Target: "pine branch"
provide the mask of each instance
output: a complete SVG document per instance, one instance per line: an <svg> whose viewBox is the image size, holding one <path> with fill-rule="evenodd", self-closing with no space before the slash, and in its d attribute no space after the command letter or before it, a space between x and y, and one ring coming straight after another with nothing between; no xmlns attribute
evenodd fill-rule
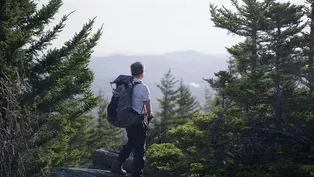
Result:
<svg viewBox="0 0 314 177"><path fill-rule="evenodd" d="M64 24L68 18L71 14L70 12L70 14L63 16L61 20L58 24L54 26L52 31L49 30L43 35L37 41L32 43L30 47L25 51L26 55L31 56L38 56L37 51L41 51L45 49L49 45L52 40L56 39L58 33L60 33L65 26L65 24Z"/></svg>
<svg viewBox="0 0 314 177"><path fill-rule="evenodd" d="M34 32L30 34L34 36L39 35L40 35L44 29L43 27L51 22L51 21L62 5L62 0L50 0L48 4L46 5L42 5L44 6L27 20L27 24L20 29L23 30L28 31L32 31Z"/></svg>

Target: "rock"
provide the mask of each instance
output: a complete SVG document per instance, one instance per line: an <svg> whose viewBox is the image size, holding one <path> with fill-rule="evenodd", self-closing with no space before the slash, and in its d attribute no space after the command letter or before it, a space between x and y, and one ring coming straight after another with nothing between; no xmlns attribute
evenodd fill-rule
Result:
<svg viewBox="0 0 314 177"><path fill-rule="evenodd" d="M71 168L54 168L51 173L50 176L51 177L125 177L120 175L119 175L111 173L110 171L105 170L89 169Z"/></svg>
<svg viewBox="0 0 314 177"><path fill-rule="evenodd" d="M88 169L76 168L56 168L52 169L50 177L121 177L121 175L113 174L109 171L110 168L112 163L118 156L118 152L110 150L104 149L99 149L95 151L91 154L92 164ZM124 164L123 167L128 173L131 173L132 169L133 156L131 155ZM146 164L144 168L144 176L149 177L160 177L160 175L150 170L147 164Z"/></svg>
<svg viewBox="0 0 314 177"><path fill-rule="evenodd" d="M99 149L93 152L91 157L93 164L90 168L97 169L102 169L106 170L110 169L112 163L118 156L118 152L110 150L103 149ZM128 173L131 173L132 167L133 158L131 155L124 164L123 167Z"/></svg>
<svg viewBox="0 0 314 177"><path fill-rule="evenodd" d="M94 165L94 164L90 166L87 168L91 169L95 169L106 170L110 170L106 167L101 165Z"/></svg>
<svg viewBox="0 0 314 177"><path fill-rule="evenodd" d="M94 151L91 156L92 161L93 165L88 168L93 169L109 170L113 161L118 157L118 152L116 151L105 149L99 149L95 151ZM129 158L127 160L123 165L123 168L129 173L133 172L132 171L132 166L133 158L132 153ZM153 171L148 167L147 161L145 161L144 172L145 175L147 176L154 177L155 175Z"/></svg>

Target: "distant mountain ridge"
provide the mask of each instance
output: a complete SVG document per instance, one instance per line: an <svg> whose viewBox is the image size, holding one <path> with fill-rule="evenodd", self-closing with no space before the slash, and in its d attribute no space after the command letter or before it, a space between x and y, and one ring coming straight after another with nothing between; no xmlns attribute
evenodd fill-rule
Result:
<svg viewBox="0 0 314 177"><path fill-rule="evenodd" d="M167 53L163 55L116 55L101 57L92 57L91 61L89 66L96 76L92 85L92 90L96 93L98 93L99 89L103 90L105 94L108 98L111 97L111 92L110 81L113 81L119 74L130 74L130 65L136 61L140 61L144 63L146 67L146 72L143 80L150 88L153 101L153 109L158 111L159 107L156 98L160 97L161 93L155 84L159 84L162 77L170 68L172 73L179 81L182 78L185 84L190 85L192 94L201 102L204 100L204 95L205 85L209 85L202 78L210 78L214 77L214 73L222 69L226 68L226 63L227 57L223 55L215 56L203 54L193 51L181 51L177 52Z"/></svg>

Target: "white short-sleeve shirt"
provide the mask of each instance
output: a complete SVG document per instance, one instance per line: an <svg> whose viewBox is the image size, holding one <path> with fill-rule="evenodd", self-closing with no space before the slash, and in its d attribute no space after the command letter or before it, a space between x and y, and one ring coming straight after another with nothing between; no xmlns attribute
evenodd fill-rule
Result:
<svg viewBox="0 0 314 177"><path fill-rule="evenodd" d="M144 102L143 104L143 102L151 100L150 93L150 91L147 85L142 82L141 80L137 78L134 78L134 82L141 82L143 83L141 83L134 86L133 94L132 99L132 108L137 112L140 114L143 113L145 113L145 109L143 109Z"/></svg>

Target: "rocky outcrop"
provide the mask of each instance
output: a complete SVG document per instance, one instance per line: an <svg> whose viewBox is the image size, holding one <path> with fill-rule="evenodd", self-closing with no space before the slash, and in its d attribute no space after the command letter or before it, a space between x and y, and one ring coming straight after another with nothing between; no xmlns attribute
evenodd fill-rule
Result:
<svg viewBox="0 0 314 177"><path fill-rule="evenodd" d="M56 168L54 169L53 169L50 176L53 177L119 177L119 175L113 174L110 172L106 170L89 169L71 168Z"/></svg>
<svg viewBox="0 0 314 177"><path fill-rule="evenodd" d="M91 156L93 164L90 168L95 169L110 169L112 163L118 156L118 152L110 150L103 149L99 149L92 153L92 156ZM123 167L128 173L131 173L133 158L133 156L130 156L124 164Z"/></svg>
<svg viewBox="0 0 314 177"><path fill-rule="evenodd" d="M102 149L100 149L93 152L91 156L92 164L88 169L72 168L56 168L52 169L50 177L120 177L121 175L112 174L109 170L113 161L116 160L117 156L118 156L118 152L110 150ZM133 158L133 156L130 156L127 160L123 167L128 173L131 173ZM151 174L149 173L151 173L147 165L145 165L144 173L146 177L155 177L155 175Z"/></svg>

